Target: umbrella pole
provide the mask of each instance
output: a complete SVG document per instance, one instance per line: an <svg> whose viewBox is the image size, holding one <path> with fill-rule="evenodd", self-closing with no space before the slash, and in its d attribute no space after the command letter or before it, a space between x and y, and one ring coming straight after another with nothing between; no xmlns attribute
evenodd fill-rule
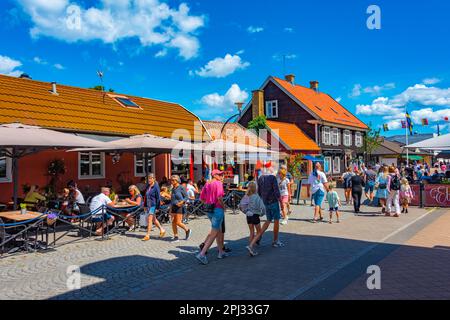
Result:
<svg viewBox="0 0 450 320"><path fill-rule="evenodd" d="M13 152L12 158L13 174L13 209L16 210L17 210L18 206L17 200L18 196L18 182L19 184L18 177L18 158L16 154L16 150L14 147Z"/></svg>
<svg viewBox="0 0 450 320"><path fill-rule="evenodd" d="M148 161L149 161L148 157L148 153L146 151L144 154L144 166L145 178L147 179L149 174L148 165Z"/></svg>

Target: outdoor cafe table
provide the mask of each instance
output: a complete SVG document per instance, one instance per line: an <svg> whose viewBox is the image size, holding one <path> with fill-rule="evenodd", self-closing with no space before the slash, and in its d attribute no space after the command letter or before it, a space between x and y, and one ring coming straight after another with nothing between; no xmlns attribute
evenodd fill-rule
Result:
<svg viewBox="0 0 450 320"><path fill-rule="evenodd" d="M119 202L112 208L107 209L108 213L115 217L115 225L104 235L107 236L114 233L119 233L124 234L125 222L128 219L133 219L135 222L135 227L142 207L132 205L126 202ZM126 219L127 214L130 216Z"/></svg>
<svg viewBox="0 0 450 320"><path fill-rule="evenodd" d="M36 249L37 246L38 232L40 228L43 224L46 218L46 215L36 212L29 211L28 210L26 214L22 214L21 211L10 211L6 212L0 212L0 219L11 221L17 225L17 227L24 226L24 229L15 234L10 238L0 243L0 247L2 247L7 243L13 240L18 238L19 236L24 235L24 245L23 247L27 252L29 248L28 231L34 227L36 231L36 236L34 240L34 248ZM47 248L48 242L48 229L46 235L45 248ZM25 222L29 221L29 223Z"/></svg>

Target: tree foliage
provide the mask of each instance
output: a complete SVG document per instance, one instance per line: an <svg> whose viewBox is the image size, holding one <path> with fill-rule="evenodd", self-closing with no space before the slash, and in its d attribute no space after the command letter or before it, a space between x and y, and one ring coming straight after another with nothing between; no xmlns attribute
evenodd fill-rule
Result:
<svg viewBox="0 0 450 320"><path fill-rule="evenodd" d="M371 124L369 124L369 129L370 129L364 137L364 143L362 149L363 153L364 152L371 158L372 154L381 144L383 140L380 136L381 129L377 130L373 128Z"/></svg>
<svg viewBox="0 0 450 320"><path fill-rule="evenodd" d="M102 85L98 85L90 88L88 89L91 89L99 91L105 91L105 87L101 86ZM111 88L107 91L112 93L115 92L115 90Z"/></svg>
<svg viewBox="0 0 450 320"><path fill-rule="evenodd" d="M259 130L266 129L267 125L266 118L265 116L259 116L255 118L248 123L248 129L251 129L255 131L258 136L259 134Z"/></svg>

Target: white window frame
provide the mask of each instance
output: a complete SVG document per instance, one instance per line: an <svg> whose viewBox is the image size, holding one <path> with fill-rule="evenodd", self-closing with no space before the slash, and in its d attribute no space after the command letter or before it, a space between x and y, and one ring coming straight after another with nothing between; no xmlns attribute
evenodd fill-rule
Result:
<svg viewBox="0 0 450 320"><path fill-rule="evenodd" d="M333 159L333 173L341 173L341 161L339 156L335 156ZM337 163L336 161L337 159Z"/></svg>
<svg viewBox="0 0 450 320"><path fill-rule="evenodd" d="M137 164L136 153L134 156L134 176L137 177L145 177L145 172L144 163L143 166L142 166L144 170L143 173L138 173L137 170ZM155 157L153 157L153 158L149 160L149 164L151 164L151 170L148 172L155 174ZM142 153L142 155L143 157L145 153Z"/></svg>
<svg viewBox="0 0 450 320"><path fill-rule="evenodd" d="M339 146L340 144L340 130L336 128L332 128L330 132L330 144L335 146ZM336 141L333 140L336 139Z"/></svg>
<svg viewBox="0 0 450 320"><path fill-rule="evenodd" d="M79 152L78 155L78 179L81 180L100 179L104 179L105 177L105 154L104 152L100 152L101 169L101 175L92 175L92 154L98 154L99 152ZM89 168L90 175L81 176L81 155L84 154L89 154L90 160L90 170Z"/></svg>
<svg viewBox="0 0 450 320"><path fill-rule="evenodd" d="M265 106L266 115L267 119L279 118L278 117L278 100L273 100L269 101L266 101Z"/></svg>
<svg viewBox="0 0 450 320"><path fill-rule="evenodd" d="M352 134L350 130L345 130L343 134L343 142L344 146L352 146Z"/></svg>
<svg viewBox="0 0 450 320"><path fill-rule="evenodd" d="M6 177L0 177L0 183L11 183L12 181L12 160L10 157L6 156ZM8 149L2 149L10 152L12 152L12 150Z"/></svg>
<svg viewBox="0 0 450 320"><path fill-rule="evenodd" d="M332 172L332 168L333 164L332 157L324 157L324 171L325 169L325 164L326 162L330 163L328 165L328 171L324 172L327 174L331 174Z"/></svg>
<svg viewBox="0 0 450 320"><path fill-rule="evenodd" d="M331 134L330 127L323 127L322 130L322 144L325 145L330 145L331 141Z"/></svg>
<svg viewBox="0 0 450 320"><path fill-rule="evenodd" d="M363 145L363 134L360 132L356 132L355 135L355 146L358 147L362 147Z"/></svg>

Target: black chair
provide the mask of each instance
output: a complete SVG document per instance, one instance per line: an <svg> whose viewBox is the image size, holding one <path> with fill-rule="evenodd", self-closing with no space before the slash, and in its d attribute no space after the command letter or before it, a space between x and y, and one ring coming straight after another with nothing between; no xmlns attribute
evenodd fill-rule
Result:
<svg viewBox="0 0 450 320"><path fill-rule="evenodd" d="M7 244L14 243L14 246L6 253L10 254L19 251L21 248L21 246L17 246L18 242L14 233L19 229L20 229L20 227L8 226L3 225L5 224L2 218L0 218L0 245L1 243L0 252L0 257L1 255L2 257L5 252L5 248ZM8 232L11 231L13 232Z"/></svg>

